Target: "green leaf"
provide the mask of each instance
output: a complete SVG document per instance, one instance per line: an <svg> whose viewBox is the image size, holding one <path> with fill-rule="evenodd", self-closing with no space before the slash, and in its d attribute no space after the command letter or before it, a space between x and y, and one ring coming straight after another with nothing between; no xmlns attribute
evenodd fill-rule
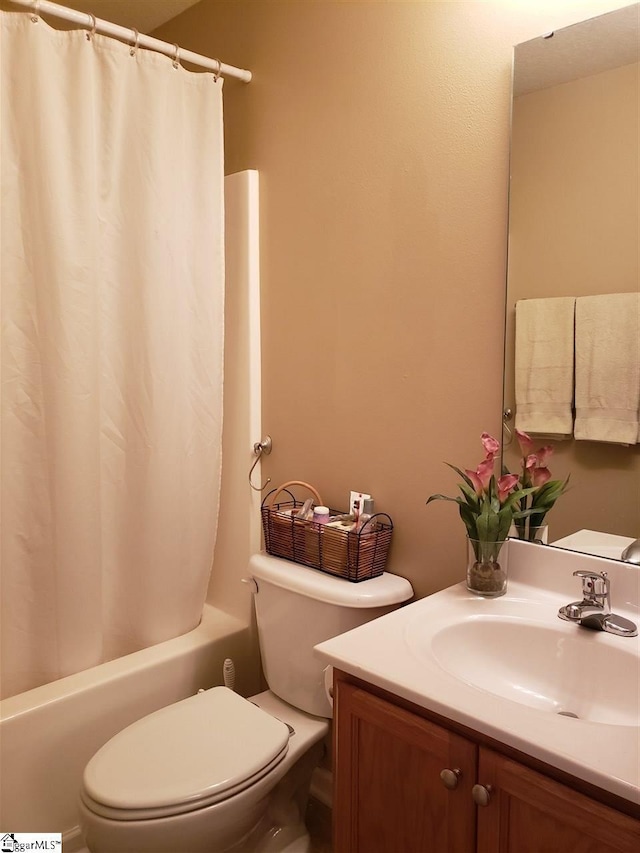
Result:
<svg viewBox="0 0 640 853"><path fill-rule="evenodd" d="M556 501L566 490L570 475L569 474L565 481L555 480L551 480L542 486L538 488L537 492L533 495L532 505L543 508L550 509Z"/></svg>
<svg viewBox="0 0 640 853"><path fill-rule="evenodd" d="M457 473L465 482L469 487L473 489L474 487L472 480L460 469L450 463L444 463L449 467Z"/></svg>
<svg viewBox="0 0 640 853"><path fill-rule="evenodd" d="M502 541L507 538L513 517L512 511L508 507L504 507L498 514L498 530L497 537L498 541Z"/></svg>
<svg viewBox="0 0 640 853"><path fill-rule="evenodd" d="M535 492L536 492L537 487L527 487L510 493L509 498L511 500L516 500L518 501L527 496Z"/></svg>
<svg viewBox="0 0 640 853"><path fill-rule="evenodd" d="M466 527L470 539L477 539L478 537L477 527L476 523L477 517L474 513L473 514L465 504L461 504L459 508L459 514Z"/></svg>
<svg viewBox="0 0 640 853"><path fill-rule="evenodd" d="M427 499L426 504L428 504L434 500L441 500L452 501L456 502L460 499L456 498L452 498L441 494L433 494Z"/></svg>
<svg viewBox="0 0 640 853"><path fill-rule="evenodd" d="M513 512L513 516L514 520L518 520L525 519L538 512L538 510L531 508L523 510L517 510Z"/></svg>
<svg viewBox="0 0 640 853"><path fill-rule="evenodd" d="M479 512L479 497L476 492L464 484L459 484L459 487L465 496L467 502L470 506L475 507Z"/></svg>
<svg viewBox="0 0 640 853"><path fill-rule="evenodd" d="M489 502L485 502L482 511L478 517L476 522L478 533L478 538L483 541L487 541L492 542L496 541L498 529L498 523L497 514L491 508Z"/></svg>

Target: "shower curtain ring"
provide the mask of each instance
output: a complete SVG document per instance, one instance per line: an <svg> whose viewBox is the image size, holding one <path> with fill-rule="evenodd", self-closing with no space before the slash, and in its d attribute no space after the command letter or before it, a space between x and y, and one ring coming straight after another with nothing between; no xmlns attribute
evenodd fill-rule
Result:
<svg viewBox="0 0 640 853"><path fill-rule="evenodd" d="M180 60L180 50L178 45L174 43L173 46L175 49L175 51L173 59L173 66L176 70L177 69L179 68Z"/></svg>
<svg viewBox="0 0 640 853"><path fill-rule="evenodd" d="M218 59L214 59L217 64L217 68L213 75L214 77L214 82L218 83L217 82L221 74L221 68L222 62Z"/></svg>
<svg viewBox="0 0 640 853"><path fill-rule="evenodd" d="M41 0L34 0L32 10L31 21L35 23L39 22L39 16L40 14L39 9Z"/></svg>
<svg viewBox="0 0 640 853"><path fill-rule="evenodd" d="M91 41L96 32L97 26L97 20L94 14L89 13L89 17L91 18L92 22L91 30L85 33L85 38L86 36L87 41Z"/></svg>
<svg viewBox="0 0 640 853"><path fill-rule="evenodd" d="M140 35L137 29L133 28L132 31L135 37L134 41L131 45L129 50L131 56L135 56L137 53L139 42Z"/></svg>

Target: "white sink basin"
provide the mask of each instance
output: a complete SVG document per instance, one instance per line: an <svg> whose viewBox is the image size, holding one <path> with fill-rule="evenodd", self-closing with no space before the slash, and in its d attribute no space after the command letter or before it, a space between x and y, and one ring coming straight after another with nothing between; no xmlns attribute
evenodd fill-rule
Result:
<svg viewBox="0 0 640 853"><path fill-rule="evenodd" d="M474 687L543 711L610 725L638 726L640 694L638 657L621 640L617 647L601 643L597 633L575 627L570 634L560 623L558 628L514 618L495 616L477 616L442 628L430 637L427 650L415 626L407 638L414 651L422 648L446 671Z"/></svg>

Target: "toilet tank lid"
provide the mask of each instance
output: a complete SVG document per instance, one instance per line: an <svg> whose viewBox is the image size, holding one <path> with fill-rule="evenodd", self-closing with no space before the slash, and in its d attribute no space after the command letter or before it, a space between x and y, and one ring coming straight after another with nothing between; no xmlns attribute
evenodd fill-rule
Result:
<svg viewBox="0 0 640 853"><path fill-rule="evenodd" d="M386 572L377 577L356 583L351 582L296 563L261 552L252 556L249 562L249 570L253 578L270 582L274 585L323 602L351 608L377 608L400 603L412 597L413 591L411 584L404 578Z"/></svg>

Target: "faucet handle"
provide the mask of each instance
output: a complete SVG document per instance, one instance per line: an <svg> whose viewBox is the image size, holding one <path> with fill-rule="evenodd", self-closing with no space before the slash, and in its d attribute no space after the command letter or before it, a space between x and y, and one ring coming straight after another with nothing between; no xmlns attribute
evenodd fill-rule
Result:
<svg viewBox="0 0 640 853"><path fill-rule="evenodd" d="M582 581L584 598L603 598L608 596L609 592L610 583L606 572L594 572L578 570L573 572L573 576L581 577Z"/></svg>

